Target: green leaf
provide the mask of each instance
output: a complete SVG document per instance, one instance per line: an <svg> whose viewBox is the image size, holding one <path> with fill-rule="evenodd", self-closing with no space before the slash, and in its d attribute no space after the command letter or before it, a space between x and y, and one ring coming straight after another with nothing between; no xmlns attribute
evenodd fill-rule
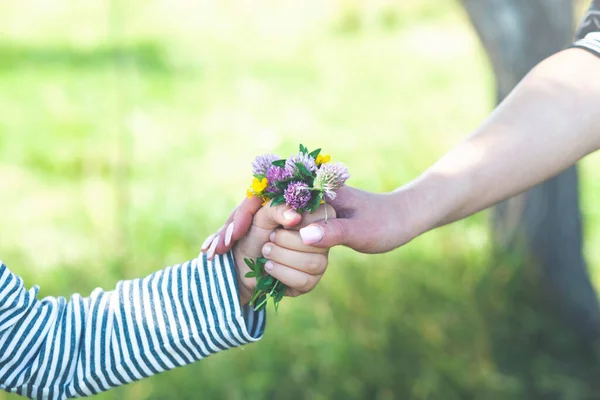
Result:
<svg viewBox="0 0 600 400"><path fill-rule="evenodd" d="M277 188L283 191L285 191L290 182L288 181L277 181L275 185Z"/></svg>
<svg viewBox="0 0 600 400"><path fill-rule="evenodd" d="M321 148L315 150L311 152L310 152L309 156L316 160L317 156L320 154L321 150Z"/></svg>
<svg viewBox="0 0 600 400"><path fill-rule="evenodd" d="M256 277L256 275L254 271L251 271L247 272L244 276L247 278L251 278Z"/></svg>
<svg viewBox="0 0 600 400"><path fill-rule="evenodd" d="M276 198L275 197L271 203L271 207L281 204L285 202L285 197L281 194L279 194Z"/></svg>
<svg viewBox="0 0 600 400"><path fill-rule="evenodd" d="M265 175L257 174L252 175L259 180L263 180L261 179L265 178Z"/></svg>
<svg viewBox="0 0 600 400"><path fill-rule="evenodd" d="M261 294L260 296L254 297L253 298L249 304L252 306L256 305L254 308L255 311L259 311L265 308L267 299L265 294Z"/></svg>
<svg viewBox="0 0 600 400"><path fill-rule="evenodd" d="M255 268L255 264L253 260L246 258L244 258L244 260L248 267L252 270L256 269Z"/></svg>
<svg viewBox="0 0 600 400"><path fill-rule="evenodd" d="M262 297L258 300L260 300L259 304L255 309L255 311L260 311L266 308L267 303L266 299L267 301L266 297Z"/></svg>
<svg viewBox="0 0 600 400"><path fill-rule="evenodd" d="M253 293L253 295L249 302L250 305L253 305L258 298L262 295L264 295L264 293L263 292L259 290L255 287Z"/></svg>
<svg viewBox="0 0 600 400"><path fill-rule="evenodd" d="M323 198L323 194L324 193L320 192L310 201L314 204L311 204L310 212L311 214L315 212L316 212L320 205L321 201Z"/></svg>
<svg viewBox="0 0 600 400"><path fill-rule="evenodd" d="M269 275L265 275L263 278L263 279L266 283L264 284L267 285L269 287L271 287L277 281L273 276Z"/></svg>
<svg viewBox="0 0 600 400"><path fill-rule="evenodd" d="M256 271L260 277L261 276L264 274L264 266L265 264L268 260L267 259L263 257L259 257L256 261Z"/></svg>
<svg viewBox="0 0 600 400"><path fill-rule="evenodd" d="M302 174L309 177L313 175L312 174L302 163L298 162L296 165L298 169L301 173Z"/></svg>
<svg viewBox="0 0 600 400"><path fill-rule="evenodd" d="M262 302L260 306L257 306L254 310L258 312L263 310L266 306L266 302Z"/></svg>
<svg viewBox="0 0 600 400"><path fill-rule="evenodd" d="M282 300L285 294L285 292L287 288L286 286L280 283L280 284L277 290L274 294L273 296L275 304Z"/></svg>
<svg viewBox="0 0 600 400"><path fill-rule="evenodd" d="M268 275L264 275L259 281L256 286L257 289L261 290L265 290L270 289L271 285L273 284L275 280L272 276Z"/></svg>
<svg viewBox="0 0 600 400"><path fill-rule="evenodd" d="M286 161L287 160L282 159L281 160L277 160L272 162L272 165L279 167L285 167Z"/></svg>
<svg viewBox="0 0 600 400"><path fill-rule="evenodd" d="M301 153L306 154L308 153L308 150L304 145L300 144L299 148Z"/></svg>
<svg viewBox="0 0 600 400"><path fill-rule="evenodd" d="M320 196L318 195L322 194L322 192L318 190L313 190L315 191L311 191L311 198L307 205L310 209L316 203L317 205L320 201Z"/></svg>
<svg viewBox="0 0 600 400"><path fill-rule="evenodd" d="M271 199L279 195L279 193L273 192L263 192L262 195L263 196L268 198Z"/></svg>
<svg viewBox="0 0 600 400"><path fill-rule="evenodd" d="M273 303L276 314L277 314L279 306L280 301L282 300L285 294L287 287L279 281L277 281L271 293L273 299Z"/></svg>

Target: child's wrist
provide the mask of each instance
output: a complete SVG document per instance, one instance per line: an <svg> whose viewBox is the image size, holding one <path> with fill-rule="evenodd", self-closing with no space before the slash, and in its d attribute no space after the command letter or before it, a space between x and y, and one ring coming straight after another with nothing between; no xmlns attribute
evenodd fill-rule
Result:
<svg viewBox="0 0 600 400"><path fill-rule="evenodd" d="M251 295L247 290L241 283L239 277L238 278L238 292L240 305L243 307L247 305L250 301Z"/></svg>
<svg viewBox="0 0 600 400"><path fill-rule="evenodd" d="M242 307L248 304L251 298L251 292L245 283L245 279L244 275L243 266L245 265L244 260L245 256L241 252L239 249L239 243L234 246L235 247L231 250L235 266L237 285L239 301Z"/></svg>

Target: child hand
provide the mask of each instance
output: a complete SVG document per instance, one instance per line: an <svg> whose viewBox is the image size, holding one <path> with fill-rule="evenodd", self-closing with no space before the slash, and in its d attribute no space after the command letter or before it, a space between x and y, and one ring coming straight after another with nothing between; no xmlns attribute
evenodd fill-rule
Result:
<svg viewBox="0 0 600 400"><path fill-rule="evenodd" d="M294 227L294 230L280 229L289 219L290 207L283 205L272 207L268 204L256 212L248 234L237 242L233 250L238 273L240 300L242 305L247 304L251 298L256 282L256 278L246 278L245 274L250 271L243 258L254 259L263 256L269 260L265 265L265 271L288 287L286 295L295 296L309 292L315 287L321 278L328 264L328 249L304 245L297 230L309 224L325 218L325 206L321 206L314 214L304 213L300 224ZM326 205L328 218L335 218L335 212L332 207Z"/></svg>

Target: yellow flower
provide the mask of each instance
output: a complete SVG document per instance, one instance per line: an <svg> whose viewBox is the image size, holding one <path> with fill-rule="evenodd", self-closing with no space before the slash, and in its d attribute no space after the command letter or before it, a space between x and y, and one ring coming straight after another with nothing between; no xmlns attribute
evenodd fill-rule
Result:
<svg viewBox="0 0 600 400"><path fill-rule="evenodd" d="M316 159L315 161L318 167L319 166L322 164L328 163L329 162L331 158L330 155L325 155L319 154Z"/></svg>
<svg viewBox="0 0 600 400"><path fill-rule="evenodd" d="M252 199L250 198L254 197L254 193L249 187L246 192L246 195L248 199Z"/></svg>
<svg viewBox="0 0 600 400"><path fill-rule="evenodd" d="M251 190L255 193L253 194L259 195L265 190L268 185L268 181L267 178L263 178L260 180L256 178L254 178L251 185Z"/></svg>
<svg viewBox="0 0 600 400"><path fill-rule="evenodd" d="M262 199L263 201L262 206L265 206L270 200L271 199L265 196L263 196Z"/></svg>

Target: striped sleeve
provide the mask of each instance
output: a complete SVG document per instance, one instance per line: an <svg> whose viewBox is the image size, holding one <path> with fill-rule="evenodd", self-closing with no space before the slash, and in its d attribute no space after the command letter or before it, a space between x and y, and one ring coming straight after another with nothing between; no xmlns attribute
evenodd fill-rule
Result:
<svg viewBox="0 0 600 400"><path fill-rule="evenodd" d="M600 57L600 0L595 0L586 14L577 31L576 37L577 39L572 47L584 49Z"/></svg>
<svg viewBox="0 0 600 400"><path fill-rule="evenodd" d="M223 350L260 340L265 326L265 314L239 305L236 274L233 258L230 253L216 258L211 263L203 257L164 269L142 279L119 282L115 290L108 292L96 288L87 299L75 294L69 299L48 297L38 301L38 286L26 290L21 279L0 262L0 389L34 399L62 399L92 395L164 371L188 364Z"/></svg>

